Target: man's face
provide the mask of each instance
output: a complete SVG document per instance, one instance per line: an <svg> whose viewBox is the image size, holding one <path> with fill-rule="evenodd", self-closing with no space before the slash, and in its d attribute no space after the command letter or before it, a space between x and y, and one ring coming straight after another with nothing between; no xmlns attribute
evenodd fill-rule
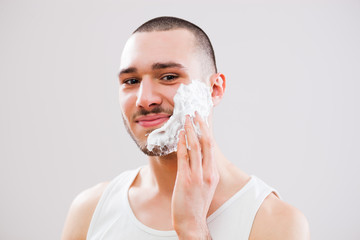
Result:
<svg viewBox="0 0 360 240"><path fill-rule="evenodd" d="M129 133L144 153L151 155L146 149L147 135L153 130L161 127L171 117L174 106L173 98L177 90L181 83L188 84L193 79L203 79L200 60L201 59L195 47L195 43L193 34L186 30L182 29L166 31L134 33L125 45L121 59L119 79L120 83L119 93L119 97L124 123Z"/></svg>

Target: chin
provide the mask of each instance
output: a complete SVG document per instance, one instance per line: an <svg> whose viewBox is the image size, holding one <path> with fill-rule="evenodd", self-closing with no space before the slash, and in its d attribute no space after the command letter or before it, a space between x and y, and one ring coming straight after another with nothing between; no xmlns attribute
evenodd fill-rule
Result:
<svg viewBox="0 0 360 240"><path fill-rule="evenodd" d="M147 155L148 156L152 156L163 157L168 156L172 154L175 154L175 152L169 152L168 148L167 146L159 147L154 147L152 151L150 151L148 150L146 145L142 147L139 147L143 153Z"/></svg>

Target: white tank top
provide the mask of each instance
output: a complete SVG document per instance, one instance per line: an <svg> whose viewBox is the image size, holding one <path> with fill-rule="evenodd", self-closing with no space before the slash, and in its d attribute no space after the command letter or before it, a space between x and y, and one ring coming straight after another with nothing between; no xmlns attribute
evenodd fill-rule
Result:
<svg viewBox="0 0 360 240"><path fill-rule="evenodd" d="M122 173L110 182L99 200L91 221L87 236L87 240L115 240L143 240L152 239L150 240L178 239L175 231L162 231L150 228L139 221L135 216L130 206L128 199L128 190L141 168L137 169L128 171ZM248 240L255 216L264 199L273 191L280 197L276 190L272 188L255 176L251 175L251 178L246 185L229 199L212 214L207 218L207 222L210 233L213 240L229 240L233 239L240 240Z"/></svg>

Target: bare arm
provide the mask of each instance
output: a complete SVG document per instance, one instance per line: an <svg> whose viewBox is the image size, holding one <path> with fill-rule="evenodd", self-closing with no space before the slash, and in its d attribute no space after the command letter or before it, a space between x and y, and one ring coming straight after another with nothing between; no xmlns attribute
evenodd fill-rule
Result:
<svg viewBox="0 0 360 240"><path fill-rule="evenodd" d="M299 210L287 203L279 199L272 194L270 194L264 201L257 214L254 221L249 240L255 239L274 240L310 240L310 235L309 225L306 218Z"/></svg>
<svg viewBox="0 0 360 240"><path fill-rule="evenodd" d="M70 207L65 223L61 240L85 240L87 235L88 229L94 212L97 204L102 194L108 183L101 183L80 193L73 201Z"/></svg>

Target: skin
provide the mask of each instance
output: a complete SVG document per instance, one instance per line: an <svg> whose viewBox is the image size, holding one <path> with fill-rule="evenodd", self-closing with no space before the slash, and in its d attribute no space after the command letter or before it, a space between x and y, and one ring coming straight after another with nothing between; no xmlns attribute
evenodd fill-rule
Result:
<svg viewBox="0 0 360 240"><path fill-rule="evenodd" d="M201 137L197 137L192 126L187 118L184 131L181 132L177 152L166 156L148 156L149 163L146 167L142 168L129 189L128 196L131 207L138 220L149 227L160 230L175 230L180 239L211 239L205 219L215 211L227 200L243 187L251 177L236 167L224 157L214 139L212 131L212 118L210 114L208 127L198 115L194 120L201 127ZM119 100L125 123L130 133L139 146L145 146L146 140L146 133L161 126L150 128L145 128L135 122L140 110L150 111L158 106L164 109L174 109L173 98L179 85L190 83L192 79L200 79L210 86L213 102L215 106L220 102L224 94L226 85L225 76L220 73L215 73L205 78L200 65L201 56L194 46L194 37L189 31L182 29L157 32L136 33L129 39L122 54L119 79L120 83L119 92ZM288 239L301 240L310 239L308 223L303 214L298 210L280 199L272 193L264 201L256 215L249 239ZM81 193L75 199L70 208L62 236L62 240L85 239L94 210L108 182L100 184ZM191 150L186 147L186 140Z"/></svg>

